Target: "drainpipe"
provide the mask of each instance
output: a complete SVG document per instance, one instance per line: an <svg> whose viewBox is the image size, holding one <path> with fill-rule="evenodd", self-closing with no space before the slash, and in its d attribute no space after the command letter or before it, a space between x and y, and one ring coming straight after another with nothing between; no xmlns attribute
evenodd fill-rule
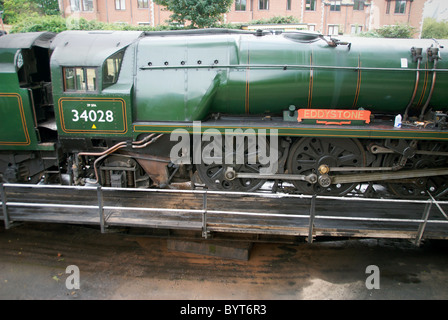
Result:
<svg viewBox="0 0 448 320"><path fill-rule="evenodd" d="M408 21L407 21L409 25L410 22L410 18L412 6L413 0L410 0L410 3L408 15Z"/></svg>
<svg viewBox="0 0 448 320"><path fill-rule="evenodd" d="M322 0L321 9L322 12L321 17L321 32L322 34L326 34L326 14L325 10L326 10L325 4Z"/></svg>
<svg viewBox="0 0 448 320"><path fill-rule="evenodd" d="M155 27L155 20L154 5L154 1L152 0L150 1L149 12L150 18L149 16L150 22L152 27Z"/></svg>
<svg viewBox="0 0 448 320"><path fill-rule="evenodd" d="M131 25L133 25L133 15L132 4L132 0L129 1L130 5L130 11Z"/></svg>
<svg viewBox="0 0 448 320"><path fill-rule="evenodd" d="M106 18L108 24L109 22L109 15L108 4L108 0L105 0L106 10Z"/></svg>
<svg viewBox="0 0 448 320"><path fill-rule="evenodd" d="M346 34L347 30L347 25L348 13L348 9L349 5L346 5L346 12L344 26L343 34ZM342 7L342 2L341 5ZM339 30L338 33L340 32Z"/></svg>
<svg viewBox="0 0 448 320"><path fill-rule="evenodd" d="M306 0L301 0L301 15L300 22L303 23L304 13L304 1Z"/></svg>
<svg viewBox="0 0 448 320"><path fill-rule="evenodd" d="M65 18L66 18L65 7L65 0L60 0L58 1L60 10L62 13L62 17Z"/></svg>
<svg viewBox="0 0 448 320"><path fill-rule="evenodd" d="M372 0L370 6L369 18L368 27L368 31L371 31L372 27L374 11L374 5L375 5L373 0Z"/></svg>
<svg viewBox="0 0 448 320"><path fill-rule="evenodd" d="M98 0L97 0L93 3L94 7L94 11L96 12L96 20L100 20L100 13L98 4Z"/></svg>

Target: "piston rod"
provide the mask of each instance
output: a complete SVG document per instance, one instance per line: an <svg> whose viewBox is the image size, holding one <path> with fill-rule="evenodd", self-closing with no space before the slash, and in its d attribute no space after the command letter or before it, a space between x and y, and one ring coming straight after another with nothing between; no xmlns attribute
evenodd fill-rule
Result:
<svg viewBox="0 0 448 320"><path fill-rule="evenodd" d="M390 172L393 168L386 167L381 169L389 172L360 173L331 176L325 174L318 177L316 174L304 175L282 174L269 174L269 175L257 173L239 173L230 168L226 171L225 176L227 180L242 179L273 179L286 181L290 180L301 181L306 181L313 184L316 183L327 185L332 184L357 183L376 181L389 180L407 179L425 177L448 175L448 168L425 169L417 170L405 170ZM348 171L359 168L347 168L347 170L339 170L343 168L329 168L329 172L334 171ZM359 169L374 170L375 168L364 167ZM321 177L325 177L327 179L321 179Z"/></svg>
<svg viewBox="0 0 448 320"><path fill-rule="evenodd" d="M448 168L439 168L435 169L408 170L406 170L393 172L377 173L353 174L333 176L331 178L331 184L356 183L387 180L404 179L427 177L435 176L448 175Z"/></svg>
<svg viewBox="0 0 448 320"><path fill-rule="evenodd" d="M242 179L274 179L289 180L306 181L313 184L317 182L317 175L315 174L304 175L286 174L267 174L257 173L235 172L232 168L228 168L225 173L225 177L227 180Z"/></svg>

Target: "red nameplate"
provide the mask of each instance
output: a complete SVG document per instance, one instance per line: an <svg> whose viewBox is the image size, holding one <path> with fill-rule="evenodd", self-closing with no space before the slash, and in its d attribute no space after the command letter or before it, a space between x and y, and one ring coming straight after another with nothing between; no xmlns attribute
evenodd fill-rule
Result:
<svg viewBox="0 0 448 320"><path fill-rule="evenodd" d="M365 121L365 123L370 123L370 119L371 111L365 110L347 110L325 109L298 109L298 122L309 119L316 120L316 123L323 124L336 124L340 125L345 124L351 124L351 121Z"/></svg>

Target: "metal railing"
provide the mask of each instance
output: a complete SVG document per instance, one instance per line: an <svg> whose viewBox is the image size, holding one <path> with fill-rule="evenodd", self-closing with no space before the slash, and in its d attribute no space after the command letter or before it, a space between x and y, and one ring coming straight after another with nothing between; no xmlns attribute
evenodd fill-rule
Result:
<svg viewBox="0 0 448 320"><path fill-rule="evenodd" d="M448 237L448 217L441 205L448 205L448 201L436 201L432 195L428 193L428 200L379 199L358 197L342 197L311 195L303 195L279 193L260 193L232 192L201 190L148 189L141 189L98 187L85 187L50 185L0 184L0 196L5 229L10 229L13 219L9 212L9 208L54 208L80 210L93 210L98 212L99 223L102 233L106 232L110 215L106 216L106 210L125 212L156 212L185 214L187 213L200 215L202 236L208 238L213 229L208 222L209 215L221 215L255 217L265 218L270 217L278 217L302 219L308 219L307 242L312 243L316 220L355 221L362 222L407 223L418 224L414 242L417 246L421 243L427 224L439 224L447 226L447 239ZM323 200L342 201L349 203L363 202L401 204L424 204L425 207L421 219L349 216L336 216L317 214L316 209L317 202ZM256 212L209 209L208 204L209 198L212 194L224 197L229 196L233 198L237 196L252 197L256 200L258 197L277 199L287 198L306 199L310 200L309 214L287 214L267 212ZM110 191L157 193L180 196L189 194L202 195L202 205L195 209L173 208L155 208L124 206L112 206L104 204L104 193ZM69 192L79 190L96 192L97 205L36 202L16 201L8 201L8 195L7 188L18 188L25 193L31 189L49 190L53 189L62 190ZM428 218L434 205L444 218L440 220ZM242 230L235 230L236 233Z"/></svg>

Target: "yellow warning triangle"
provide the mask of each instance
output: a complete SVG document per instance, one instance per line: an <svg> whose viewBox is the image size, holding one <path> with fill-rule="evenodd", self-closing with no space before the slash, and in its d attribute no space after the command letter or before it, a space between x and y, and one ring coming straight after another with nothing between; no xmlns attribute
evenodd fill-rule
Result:
<svg viewBox="0 0 448 320"><path fill-rule="evenodd" d="M92 129L96 129L98 128L94 125L96 124L93 124Z"/></svg>

